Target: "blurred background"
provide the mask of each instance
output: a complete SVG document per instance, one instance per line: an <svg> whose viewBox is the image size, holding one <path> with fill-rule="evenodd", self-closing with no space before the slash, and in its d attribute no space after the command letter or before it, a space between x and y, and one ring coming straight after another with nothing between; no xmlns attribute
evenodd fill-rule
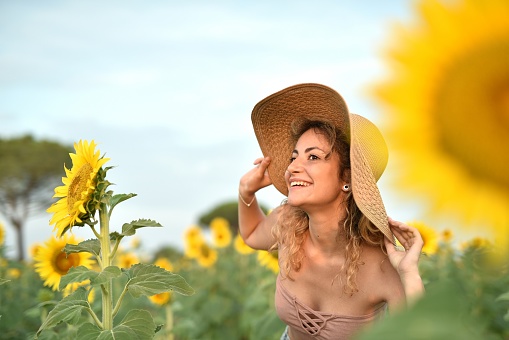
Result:
<svg viewBox="0 0 509 340"><path fill-rule="evenodd" d="M219 203L237 198L238 182L241 175L250 169L254 160L261 155L251 126L250 113L256 102L275 91L300 82L319 82L337 89L345 98L351 110L377 121L381 121L381 113L366 96L365 88L382 74L384 67L379 53L391 22L409 18L410 6L409 1L393 1L389 4L318 1L311 6L305 1L280 2L192 1L188 2L166 1L143 2L131 1L93 2L30 1L26 2L2 2L0 10L0 138L7 139L29 134L35 138L55 141L70 146L81 139L94 140L116 168L108 173L116 193L138 193L138 197L119 209L114 217L117 225L142 217L155 219L165 226L164 232L147 230L141 237L149 245L155 247L168 243L179 246L183 229L196 222L198 216ZM52 232L48 226L49 214L43 213L31 216L26 226L26 245L45 239ZM390 202L391 188L383 189L387 196L388 209L396 219L414 215ZM270 206L277 206L283 197L270 188L260 193L260 200ZM15 249L13 233L7 231L5 244L10 255Z"/></svg>
<svg viewBox="0 0 509 340"><path fill-rule="evenodd" d="M484 315L475 332L461 333L459 338L508 338L507 320L507 268L481 274L478 268L487 268L477 250L495 245L496 257L506 263L509 232L509 4L504 0L477 1L473 0L396 0L355 2L337 1L212 1L112 1L106 2L22 1L0 1L0 151L3 179L29 165L28 158L39 164L53 156L38 152L42 159L15 150L10 143L31 135L30 143L50 141L73 153L73 143L83 140L94 140L103 155L110 158L108 178L115 193L135 193L139 195L116 208L110 229L119 231L123 223L144 217L158 221L164 228L145 228L136 234L136 248L148 262L163 254L175 261L186 253L189 228L197 224L206 234L214 217L226 217L234 237L236 230L231 211L235 211L239 180L261 154L250 121L251 110L260 99L287 86L309 81L328 85L342 94L351 110L377 123L387 140L390 154L388 168L378 183L390 217L418 226L425 240L424 278L427 285L453 278L454 284L439 287L419 312L433 314L437 303L458 293L458 282L470 282L459 290L462 294L475 294L468 305L440 306L450 316L465 310L472 310L471 319ZM22 217L23 250L21 257L31 260L30 247L51 237L50 215L40 206ZM20 268L17 233L5 204L0 212L0 243L6 267ZM193 278L205 273L219 277L255 264L255 259L227 261L224 257L240 257L231 250L222 250L214 273L208 272L213 264L176 265ZM253 324L243 320L246 330L232 334L232 338L270 338L282 328L273 314L264 315ZM247 295L265 287L263 303L255 306L256 311L269 310L273 272L259 267L253 277L237 279L266 282L237 293ZM272 187L261 190L257 198L268 209L278 206L284 197ZM464 329L463 324L438 315L434 327L440 331ZM212 302L212 310L232 300L215 300L206 295L199 300ZM85 228L72 229L81 240L94 236ZM215 315L218 326L240 307L225 308L224 320ZM216 326L207 325L194 336L201 338ZM197 326L191 322L180 329L181 337ZM175 308L182 311L200 304L193 301ZM262 324L270 324L265 333L251 333ZM201 291L216 290L222 284L215 281ZM53 188L65 174L62 166ZM417 330L428 329L425 323L416 323ZM220 216L226 205L229 216ZM183 321L192 317L181 311ZM422 340L434 335L424 332ZM45 191L51 199L52 189Z"/></svg>

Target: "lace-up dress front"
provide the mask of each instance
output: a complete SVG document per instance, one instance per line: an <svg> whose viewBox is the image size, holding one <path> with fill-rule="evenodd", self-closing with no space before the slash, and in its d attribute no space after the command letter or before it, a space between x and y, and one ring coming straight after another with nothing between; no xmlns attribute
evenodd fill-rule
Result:
<svg viewBox="0 0 509 340"><path fill-rule="evenodd" d="M363 316L348 316L316 311L302 303L285 288L280 275L278 275L276 283L275 303L276 307L276 311L280 319L288 325L291 333L296 340L319 339L328 340L333 339L335 340L348 339L357 331L364 326L385 315L386 304L379 307L371 313Z"/></svg>

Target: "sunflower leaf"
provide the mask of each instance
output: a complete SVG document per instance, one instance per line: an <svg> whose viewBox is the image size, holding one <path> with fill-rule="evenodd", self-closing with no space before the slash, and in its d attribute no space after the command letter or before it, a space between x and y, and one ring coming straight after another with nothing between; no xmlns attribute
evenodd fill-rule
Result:
<svg viewBox="0 0 509 340"><path fill-rule="evenodd" d="M190 295L194 294L194 289L179 275L170 272L162 268L153 265L143 264L136 264L129 269L126 274L130 280L128 281L127 286L128 290L133 297L137 298L143 295L150 296L161 293L170 291L174 291L183 295Z"/></svg>
<svg viewBox="0 0 509 340"><path fill-rule="evenodd" d="M111 330L104 330L102 331L94 325L89 323L84 324L78 329L77 338L80 340L119 340L142 339L150 339L154 338L156 326L149 312L142 310L131 310L120 323Z"/></svg>
<svg viewBox="0 0 509 340"><path fill-rule="evenodd" d="M10 280L8 280L0 278L0 285L4 284L8 282L10 282Z"/></svg>
<svg viewBox="0 0 509 340"><path fill-rule="evenodd" d="M99 256L100 248L101 248L100 243L98 239L91 239L83 241L76 245L72 244L66 244L66 245L63 250L66 254L83 252L87 252L92 254L96 256Z"/></svg>
<svg viewBox="0 0 509 340"><path fill-rule="evenodd" d="M162 225L155 221L147 219L139 219L139 220L128 223L123 224L122 229L122 235L125 236L131 236L135 234L136 230L136 229L144 227L162 227Z"/></svg>
<svg viewBox="0 0 509 340"><path fill-rule="evenodd" d="M508 301L509 299L509 292L507 292L501 295L496 298L496 301Z"/></svg>
<svg viewBox="0 0 509 340"><path fill-rule="evenodd" d="M36 333L36 337L45 329L51 328L62 322L75 325L79 320L83 309L90 307L87 301L87 292L85 288L79 287L77 290L61 300L49 313L47 317Z"/></svg>
<svg viewBox="0 0 509 340"><path fill-rule="evenodd" d="M114 195L110 198L109 203L110 207L109 214L111 217L111 214L115 206L122 202L138 195L134 193L129 193L131 194L120 194Z"/></svg>
<svg viewBox="0 0 509 340"><path fill-rule="evenodd" d="M101 272L93 279L91 279L92 286L93 285L97 285L106 283L109 280L118 277L122 275L121 269L115 266L110 266L106 268Z"/></svg>
<svg viewBox="0 0 509 340"><path fill-rule="evenodd" d="M61 290L65 288L68 284L73 283L78 283L87 280L91 280L98 276L98 273L83 266L76 267L71 267L66 275L62 276L60 281L59 288Z"/></svg>

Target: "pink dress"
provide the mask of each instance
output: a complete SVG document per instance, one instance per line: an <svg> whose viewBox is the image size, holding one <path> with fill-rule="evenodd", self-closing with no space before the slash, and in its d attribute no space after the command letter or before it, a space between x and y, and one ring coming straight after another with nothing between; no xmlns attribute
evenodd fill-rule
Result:
<svg viewBox="0 0 509 340"><path fill-rule="evenodd" d="M288 325L289 329L289 333L293 336L292 340L315 340L319 339L328 340L333 339L335 340L348 339L356 332L363 327L384 316L387 304L382 305L373 312L367 315L359 316L347 316L328 313L323 313L312 309L302 303L283 286L280 275L278 275L276 283L275 303L276 311L280 319Z"/></svg>

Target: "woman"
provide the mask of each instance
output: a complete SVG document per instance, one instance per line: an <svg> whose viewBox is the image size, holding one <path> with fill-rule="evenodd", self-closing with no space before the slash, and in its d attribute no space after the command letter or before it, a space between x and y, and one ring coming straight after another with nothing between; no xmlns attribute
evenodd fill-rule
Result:
<svg viewBox="0 0 509 340"><path fill-rule="evenodd" d="M416 229L388 218L376 183L386 166L388 154L385 142L379 131L368 119L349 113L343 98L333 89L317 84L299 84L280 91L264 99L255 106L252 115L253 126L264 157L255 161L256 166L241 178L239 186L239 217L240 233L246 243L254 249L277 250L281 269L276 282L276 312L288 326L281 339L348 339L361 328L384 314L387 308L392 311L422 294L423 286L418 269L418 260L423 244L422 238ZM272 184L288 199L267 217L258 206L255 195L258 190ZM394 236L400 241L405 250L396 249Z"/></svg>

